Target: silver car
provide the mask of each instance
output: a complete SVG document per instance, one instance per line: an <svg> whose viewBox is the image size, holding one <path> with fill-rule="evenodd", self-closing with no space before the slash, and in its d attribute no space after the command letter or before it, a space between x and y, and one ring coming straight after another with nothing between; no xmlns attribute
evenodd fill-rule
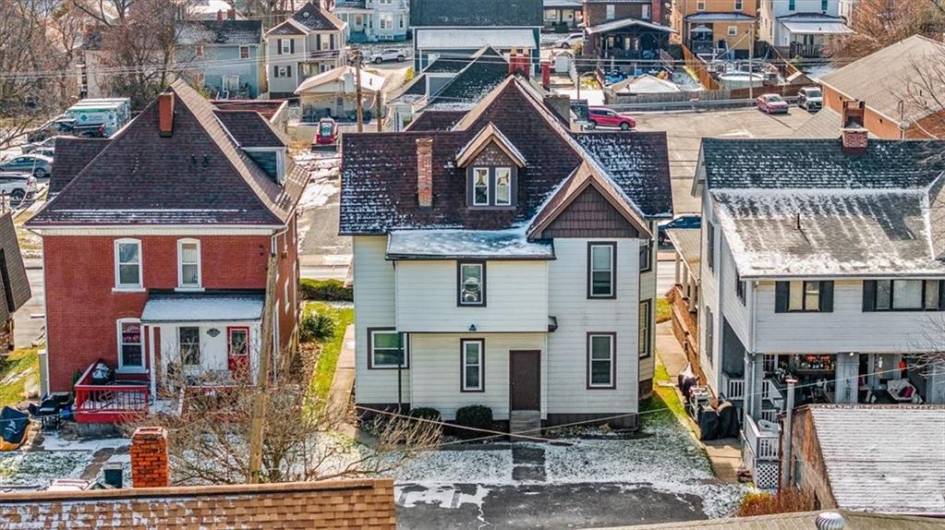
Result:
<svg viewBox="0 0 945 530"><path fill-rule="evenodd" d="M9 172L22 172L29 173L38 178L44 178L50 175L52 168L53 159L49 157L37 154L22 154L0 162L0 171Z"/></svg>

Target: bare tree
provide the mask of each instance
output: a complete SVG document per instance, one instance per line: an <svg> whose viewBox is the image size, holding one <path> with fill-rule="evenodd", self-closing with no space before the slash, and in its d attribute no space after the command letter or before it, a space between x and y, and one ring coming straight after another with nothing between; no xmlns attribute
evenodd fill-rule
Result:
<svg viewBox="0 0 945 530"><path fill-rule="evenodd" d="M179 406L173 413L156 415L142 419L139 425L160 425L168 429L173 481L178 484L231 484L253 482L309 481L382 475L390 472L421 450L437 444L440 431L437 425L400 417L377 419L367 425L371 440L365 444L356 443L350 436L357 421L352 406L334 410L326 400L314 394L309 383L315 359L298 357L295 362L280 362L279 374L268 383L262 414L257 410L259 402L257 388L249 379L250 367L246 365L234 375L228 376L226 386L221 386L209 376L187 376L188 366L198 360L193 347L184 345L183 354L165 351L163 357L171 360L167 371L165 397L172 397ZM255 417L263 419L265 436L262 445L262 466L257 476L251 463L251 443Z"/></svg>
<svg viewBox="0 0 945 530"><path fill-rule="evenodd" d="M839 41L832 51L835 58L845 61L862 57L916 34L939 38L945 29L945 0L860 0L850 23L856 34Z"/></svg>

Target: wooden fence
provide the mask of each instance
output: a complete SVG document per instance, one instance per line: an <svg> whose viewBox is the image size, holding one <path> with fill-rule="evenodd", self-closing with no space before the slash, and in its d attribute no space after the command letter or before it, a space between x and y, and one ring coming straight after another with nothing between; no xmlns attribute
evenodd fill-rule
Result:
<svg viewBox="0 0 945 530"><path fill-rule="evenodd" d="M699 81L706 90L719 90L721 87L708 70L706 63L700 58L691 52L684 44L681 48L686 66L693 73L694 73Z"/></svg>

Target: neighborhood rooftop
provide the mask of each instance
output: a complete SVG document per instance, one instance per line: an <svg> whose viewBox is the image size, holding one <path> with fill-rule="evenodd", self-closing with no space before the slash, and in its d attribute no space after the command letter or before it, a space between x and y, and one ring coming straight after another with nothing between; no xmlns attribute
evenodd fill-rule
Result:
<svg viewBox="0 0 945 530"><path fill-rule="evenodd" d="M196 21L185 21L180 23L178 42L184 45L204 44L209 45L221 44L232 45L257 45L261 42L263 25L261 20L198 20Z"/></svg>

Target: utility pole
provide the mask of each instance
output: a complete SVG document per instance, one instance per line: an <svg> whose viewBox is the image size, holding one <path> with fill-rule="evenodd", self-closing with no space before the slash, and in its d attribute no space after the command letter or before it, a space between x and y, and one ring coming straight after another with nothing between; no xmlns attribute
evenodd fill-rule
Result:
<svg viewBox="0 0 945 530"><path fill-rule="evenodd" d="M377 132L379 133L383 132L382 105L383 94L382 90L378 89L375 95L375 110L377 125Z"/></svg>
<svg viewBox="0 0 945 530"><path fill-rule="evenodd" d="M267 285L262 317L259 363L256 381L256 394L253 407L250 429L250 442L249 483L259 483L260 479L262 463L262 448L265 435L265 417L268 401L268 390L270 379L270 363L273 351L274 326L278 324L273 321L273 311L276 288L277 258L277 253L271 252L268 262L267 279Z"/></svg>
<svg viewBox="0 0 945 530"><path fill-rule="evenodd" d="M362 97L361 74L361 69L363 58L362 52L359 48L355 48L352 53L356 74L355 84L356 86L356 101L357 123L357 132L363 132L363 104Z"/></svg>
<svg viewBox="0 0 945 530"><path fill-rule="evenodd" d="M754 35L754 23L749 28L749 74L748 78L749 84L749 101L753 100L754 67L753 64Z"/></svg>

